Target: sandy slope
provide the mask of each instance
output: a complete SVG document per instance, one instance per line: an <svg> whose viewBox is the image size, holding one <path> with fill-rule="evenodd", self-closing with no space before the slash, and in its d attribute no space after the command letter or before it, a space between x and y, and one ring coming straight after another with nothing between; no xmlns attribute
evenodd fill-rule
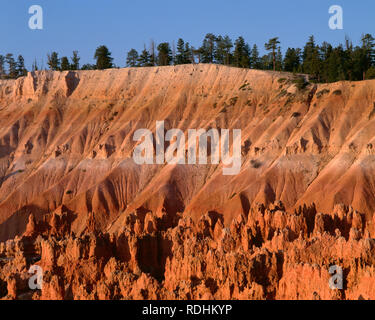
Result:
<svg viewBox="0 0 375 320"><path fill-rule="evenodd" d="M333 84L311 85L304 90L298 90L290 79L292 75L209 65L180 66L94 71L29 73L27 77L16 80L0 81L0 240L6 240L24 232L29 214L34 213L38 221L44 215L64 206L73 216L72 230L79 233L84 231L91 215L99 229L117 233L123 230L128 215L136 210L151 211L157 217L171 224L178 212L197 220L206 212L216 212L224 215L224 222L227 226L240 213L248 214L250 206L257 202L267 204L281 199L287 210L314 203L318 211L330 213L335 204L343 203L371 217L375 209L375 116L375 81L343 82ZM133 135L136 129L147 128L154 131L156 120L165 120L166 129L179 128L185 132L189 129L212 128L242 129L242 171L237 176L222 176L222 165L162 165L138 166L131 160L134 146Z"/></svg>

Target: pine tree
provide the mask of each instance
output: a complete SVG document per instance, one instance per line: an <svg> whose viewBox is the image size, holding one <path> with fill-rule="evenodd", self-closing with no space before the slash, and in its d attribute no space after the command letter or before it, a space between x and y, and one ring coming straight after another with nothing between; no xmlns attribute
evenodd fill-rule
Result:
<svg viewBox="0 0 375 320"><path fill-rule="evenodd" d="M204 63L213 63L214 61L214 56L216 48L215 46L216 42L216 37L213 33L209 33L205 36L201 49L201 62Z"/></svg>
<svg viewBox="0 0 375 320"><path fill-rule="evenodd" d="M177 44L177 51L175 59L175 63L176 65L185 64L187 63L186 59L185 44L184 40L181 38L179 38Z"/></svg>
<svg viewBox="0 0 375 320"><path fill-rule="evenodd" d="M294 73L298 72L298 71L300 67L300 49L290 48L288 48L285 55L284 62L284 70L288 72L292 72Z"/></svg>
<svg viewBox="0 0 375 320"><path fill-rule="evenodd" d="M279 46L276 54L275 63L275 67L277 71L282 71L283 69L283 56L281 50L281 49Z"/></svg>
<svg viewBox="0 0 375 320"><path fill-rule="evenodd" d="M65 71L70 70L71 65L70 64L68 58L65 56L61 58L61 68L60 66L61 71Z"/></svg>
<svg viewBox="0 0 375 320"><path fill-rule="evenodd" d="M375 49L374 51L375 43L374 44L375 39L369 34L365 34L367 35L362 36L362 48L364 51L365 58L363 60L363 71L364 69L363 76L363 80L366 79L366 73L369 68L374 65L375 57Z"/></svg>
<svg viewBox="0 0 375 320"><path fill-rule="evenodd" d="M254 69L261 69L261 63L260 61L258 48L256 44L255 43L251 51L251 67Z"/></svg>
<svg viewBox="0 0 375 320"><path fill-rule="evenodd" d="M5 56L5 60L8 65L8 77L11 78L16 78L17 76L17 65L13 56L13 54L9 53Z"/></svg>
<svg viewBox="0 0 375 320"><path fill-rule="evenodd" d="M0 55L0 79L4 77L5 75L5 57L2 55Z"/></svg>
<svg viewBox="0 0 375 320"><path fill-rule="evenodd" d="M177 53L175 59L175 63L176 65L185 64L191 63L191 50L190 45L187 41L186 44L183 39L180 38L177 43Z"/></svg>
<svg viewBox="0 0 375 320"><path fill-rule="evenodd" d="M169 43L165 42L160 44L159 44L157 48L158 50L158 65L161 66L165 66L170 65L170 64L172 60L172 54Z"/></svg>
<svg viewBox="0 0 375 320"><path fill-rule="evenodd" d="M184 55L185 63L192 63L193 59L192 54L192 48L191 48L189 43L187 41L185 44Z"/></svg>
<svg viewBox="0 0 375 320"><path fill-rule="evenodd" d="M146 67L151 66L150 57L150 55L148 51L145 47L141 54L140 55L138 59L138 65L142 67Z"/></svg>
<svg viewBox="0 0 375 320"><path fill-rule="evenodd" d="M273 70L273 54L271 53L264 55L261 58L261 69L266 70Z"/></svg>
<svg viewBox="0 0 375 320"><path fill-rule="evenodd" d="M366 75L366 70L367 72L366 66L368 62L366 52L364 48L362 47L356 46L353 51L352 54L353 67L352 71L353 75L353 80L363 80L363 79Z"/></svg>
<svg viewBox="0 0 375 320"><path fill-rule="evenodd" d="M100 70L112 68L113 66L113 58L111 57L111 53L106 46L102 45L97 48L94 57L95 60L96 58L96 68Z"/></svg>
<svg viewBox="0 0 375 320"><path fill-rule="evenodd" d="M216 40L216 42L215 61L220 64L229 65L230 65L232 56L231 53L231 49L233 48L233 44L231 39L227 36L223 37L222 36L218 36Z"/></svg>
<svg viewBox="0 0 375 320"><path fill-rule="evenodd" d="M353 45L349 38L347 36L345 39L345 47L346 45L345 52L345 67L347 71L347 80L353 81L352 80L354 79L353 76L354 61L353 60Z"/></svg>
<svg viewBox="0 0 375 320"><path fill-rule="evenodd" d="M127 67L136 67L138 63L139 55L137 51L138 50L132 49L128 52L126 62L126 64Z"/></svg>
<svg viewBox="0 0 375 320"><path fill-rule="evenodd" d="M303 61L303 72L309 73L311 69L311 61L313 54L314 51L316 47L315 42L314 36L310 36L308 41L304 47L303 52L303 57L302 55Z"/></svg>
<svg viewBox="0 0 375 320"><path fill-rule="evenodd" d="M72 60L71 67L70 65L71 70L79 70L79 64L80 58L78 54L78 51L73 51L73 56L71 58L71 62Z"/></svg>
<svg viewBox="0 0 375 320"><path fill-rule="evenodd" d="M19 55L17 61L17 67L16 65L17 71L17 77L22 77L27 75L27 69L25 67L24 59L22 55Z"/></svg>
<svg viewBox="0 0 375 320"><path fill-rule="evenodd" d="M225 56L225 49L224 45L223 38L220 34L216 39L216 49L214 53L214 59L216 63L220 64L224 64Z"/></svg>
<svg viewBox="0 0 375 320"><path fill-rule="evenodd" d="M52 53L47 55L47 63L50 69L55 71L60 70L60 59L58 57L58 53L56 52L52 52Z"/></svg>
<svg viewBox="0 0 375 320"><path fill-rule="evenodd" d="M323 80L326 82L335 82L339 80L346 80L346 71L344 68L344 51L341 45L335 49L328 45L328 54L325 55L324 64Z"/></svg>
<svg viewBox="0 0 375 320"><path fill-rule="evenodd" d="M235 48L233 54L233 60L234 66L244 68L249 68L250 66L250 49L249 45L245 42L244 38L240 36L235 42Z"/></svg>
<svg viewBox="0 0 375 320"><path fill-rule="evenodd" d="M270 39L268 43L265 44L265 49L268 51L272 51L273 63L273 69L275 72L276 68L276 52L277 48L280 43L278 40L278 37L277 37Z"/></svg>
<svg viewBox="0 0 375 320"><path fill-rule="evenodd" d="M306 44L304 48L303 55L303 72L309 74L319 82L321 77L322 71L322 62L320 56L320 51L319 46L315 45L315 40L313 36L310 36L309 40Z"/></svg>

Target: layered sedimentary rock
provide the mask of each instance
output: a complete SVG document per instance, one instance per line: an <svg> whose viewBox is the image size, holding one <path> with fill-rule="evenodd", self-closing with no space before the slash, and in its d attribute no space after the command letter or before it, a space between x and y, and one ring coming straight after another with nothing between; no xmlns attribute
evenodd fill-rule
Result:
<svg viewBox="0 0 375 320"><path fill-rule="evenodd" d="M0 241L0 295L6 298L79 299L356 299L374 298L372 261L374 232L373 215L375 208L374 156L375 144L375 81L297 85L293 75L210 65L179 66L98 71L56 72L40 71L16 80L0 80ZM187 134L189 129L240 129L242 166L239 174L231 176L223 176L223 164L191 165L137 165L132 158L137 143L133 138L136 129L148 129L155 133L156 121L164 120L166 131L175 127ZM34 264L40 265L45 273L42 291L30 291L28 268ZM331 290L328 284L332 264L343 267L345 279L343 290Z"/></svg>
<svg viewBox="0 0 375 320"><path fill-rule="evenodd" d="M226 229L222 215L212 212L203 215L196 223L188 216L181 216L176 225L165 228L162 220L149 213L136 212L128 217L122 233L116 235L94 230L78 236L73 233L67 233L68 215L64 213L49 215L43 222L35 223L34 216L30 216L27 231L24 235L0 245L1 287L1 297L8 299L315 299L375 299L375 271L373 266L375 262L375 230L373 221L367 221L364 215L345 205L336 205L331 214L317 213L315 206L301 207L293 213L287 213L281 202L267 206L257 205L251 208L247 216L239 214ZM30 290L28 283L30 276L28 272L30 265L38 265L43 271L42 290ZM343 287L334 290L329 286L331 275L329 271L330 266L339 266L343 271Z"/></svg>

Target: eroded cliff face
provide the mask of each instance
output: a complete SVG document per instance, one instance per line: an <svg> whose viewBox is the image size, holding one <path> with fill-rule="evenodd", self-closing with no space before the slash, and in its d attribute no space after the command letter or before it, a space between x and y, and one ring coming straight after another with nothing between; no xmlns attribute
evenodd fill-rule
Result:
<svg viewBox="0 0 375 320"><path fill-rule="evenodd" d="M363 214L342 205L336 205L331 214L316 213L316 207L302 207L292 213L287 213L281 203L274 203L266 207L258 205L251 209L248 216L240 214L232 222L229 228L224 227L224 217L211 211L195 222L189 217L182 215L174 227L166 227L163 221L156 219L152 213L138 211L128 216L122 233L117 235L99 232L91 222L86 232L79 236L69 232L69 213L63 212L47 215L39 224L31 214L25 234L0 245L1 283L0 296L6 299L190 299L362 299L375 299L375 272L374 268L375 230L373 221L367 221ZM30 290L28 272L30 265L37 265L43 269L43 282L41 290ZM334 290L329 286L331 275L329 271L330 266L339 266L343 271L343 288Z"/></svg>
<svg viewBox="0 0 375 320"><path fill-rule="evenodd" d="M208 299L343 299L374 298L373 280L374 234L373 213L375 209L374 155L375 147L375 81L311 85L298 90L291 75L210 65L188 65L184 66L95 71L29 73L28 77L0 82L0 240L5 241L0 247L0 295L8 298L77 299ZM137 129L156 130L156 121L165 120L165 131L176 127L186 133L190 129L241 129L242 166L238 175L223 176L223 165L136 165L132 158L137 142L132 139ZM41 292L30 292L27 283L29 266L36 263L44 269L44 286ZM331 290L328 286L330 265L339 265L344 269L345 283L343 290Z"/></svg>

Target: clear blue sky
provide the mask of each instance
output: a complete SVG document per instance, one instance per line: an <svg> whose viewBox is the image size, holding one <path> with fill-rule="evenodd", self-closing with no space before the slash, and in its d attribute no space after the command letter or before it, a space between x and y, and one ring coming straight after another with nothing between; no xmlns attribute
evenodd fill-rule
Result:
<svg viewBox="0 0 375 320"><path fill-rule="evenodd" d="M186 1L176 0L142 0L2 0L0 12L0 31L1 35L0 50L1 55L10 52L24 55L28 68L36 56L40 64L43 56L45 64L47 52L56 51L61 55L71 56L72 50L79 50L82 63L93 63L93 56L96 46L103 44L108 45L118 66L125 66L126 52L133 47L139 51L153 39L157 42L172 41L180 37L197 47L206 33L211 32L215 34L228 35L234 39L242 35L250 45L256 44L263 50L264 44L269 38L279 36L283 50L289 47L302 47L310 34L314 34L319 43L325 40L337 44L344 41L346 34L357 44L363 32L375 34L375 0L316 0L312 1L298 0L256 0L190 0ZM328 8L332 5L341 5L344 10L344 30L331 31L328 27ZM29 30L28 25L29 16L28 9L33 4L41 5L44 11L44 30Z"/></svg>

